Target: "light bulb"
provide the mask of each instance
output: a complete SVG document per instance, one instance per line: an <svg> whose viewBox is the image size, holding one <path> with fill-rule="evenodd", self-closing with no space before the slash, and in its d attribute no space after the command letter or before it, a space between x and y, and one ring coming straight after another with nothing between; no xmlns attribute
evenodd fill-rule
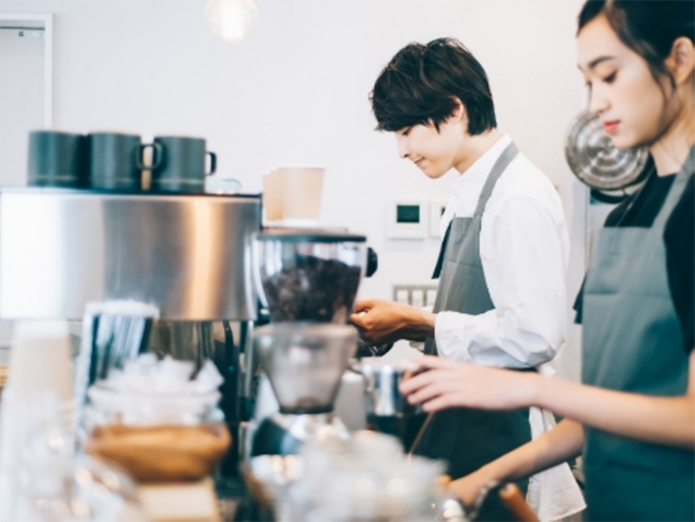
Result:
<svg viewBox="0 0 695 522"><path fill-rule="evenodd" d="M210 31L214 37L226 43L237 43L247 38L254 26L258 15L258 10L254 0L207 0L204 11Z"/></svg>

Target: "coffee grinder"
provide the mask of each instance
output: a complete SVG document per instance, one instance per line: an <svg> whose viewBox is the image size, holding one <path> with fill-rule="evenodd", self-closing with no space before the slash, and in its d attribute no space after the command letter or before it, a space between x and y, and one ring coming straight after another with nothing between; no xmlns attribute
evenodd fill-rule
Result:
<svg viewBox="0 0 695 522"><path fill-rule="evenodd" d="M275 454L284 455L297 453L303 442L311 437L335 436L346 437L350 434L334 410L334 403L344 371L357 348L357 331L346 323L353 306L358 287L367 265L367 254L364 236L328 230L284 229L268 229L256 235L255 250L257 285L271 318L271 324L255 329L254 346L262 368L267 376L280 407L280 411L262 420L253 436L251 455Z"/></svg>

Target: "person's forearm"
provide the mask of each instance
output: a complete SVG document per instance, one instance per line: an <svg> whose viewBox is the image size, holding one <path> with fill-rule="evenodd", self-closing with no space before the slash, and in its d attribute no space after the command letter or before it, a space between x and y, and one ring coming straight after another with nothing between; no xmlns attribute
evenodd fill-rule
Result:
<svg viewBox="0 0 695 522"><path fill-rule="evenodd" d="M584 443L583 427L575 421L564 420L556 426L536 439L495 460L464 477L453 481L450 485L450 489L467 505L473 504L482 488L494 481L503 483L520 479L554 466L580 454Z"/></svg>
<svg viewBox="0 0 695 522"><path fill-rule="evenodd" d="M533 375L535 399L529 400L531 404L548 409L563 417L572 419L582 424L627 437L663 444L679 446L691 449L695 447L695 402L692 389L684 396L660 397L621 392L583 385L568 381Z"/></svg>
<svg viewBox="0 0 695 522"><path fill-rule="evenodd" d="M580 423L565 419L552 429L530 442L480 468L477 472L486 484L491 480L497 480L501 482L520 479L549 468L566 461L581 454L584 441L583 429Z"/></svg>
<svg viewBox="0 0 695 522"><path fill-rule="evenodd" d="M403 339L414 341L423 341L428 337L434 337L435 320L436 316L434 313L415 307L410 307L408 316L405 320L400 331Z"/></svg>
<svg viewBox="0 0 695 522"><path fill-rule="evenodd" d="M403 339L418 341L423 341L428 337L432 337L434 330L435 314L413 306L384 300L360 300L355 305L354 310L350 317L350 322L358 328L361 337L367 342L374 345L397 341Z"/></svg>

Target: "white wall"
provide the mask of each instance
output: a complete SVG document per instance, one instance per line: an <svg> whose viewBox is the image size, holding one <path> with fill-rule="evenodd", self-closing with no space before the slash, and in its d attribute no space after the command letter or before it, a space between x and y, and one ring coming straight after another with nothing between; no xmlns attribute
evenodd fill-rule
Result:
<svg viewBox="0 0 695 522"><path fill-rule="evenodd" d="M281 164L320 164L327 167L321 220L327 225L344 226L365 234L380 256L379 273L363 284L360 295L391 298L391 284L427 281L438 252L438 240L390 240L385 237L386 202L391 196L447 198L453 173L437 181L428 180L415 166L397 158L394 137L375 132L367 96L379 71L397 50L410 41L424 42L443 35L460 38L479 59L489 74L501 129L510 133L520 149L552 179L563 199L576 253L570 276L571 294L577 289L583 271L584 189L575 181L563 158L563 137L568 124L582 106L582 82L575 64L575 20L583 0L257 0L260 12L257 27L249 40L236 46L222 44L209 37L203 15L204 0L82 0L64 1L2 0L2 12L55 13L54 82L54 128L84 132L109 129L136 132L147 136L176 133L207 137L210 150L217 152L221 174L240 179L249 193L261 190L261 174ZM576 351L565 354L565 374L577 376Z"/></svg>

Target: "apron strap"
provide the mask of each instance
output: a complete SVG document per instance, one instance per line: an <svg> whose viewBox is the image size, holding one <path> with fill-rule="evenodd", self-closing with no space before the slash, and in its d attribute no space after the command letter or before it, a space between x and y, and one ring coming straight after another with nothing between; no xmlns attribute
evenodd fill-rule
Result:
<svg viewBox="0 0 695 522"><path fill-rule="evenodd" d="M695 171L695 144L691 148L684 164L677 175L661 208L654 221L652 229L661 230L666 226L667 221L670 216L672 211L678 203L685 188L689 180Z"/></svg>
<svg viewBox="0 0 695 522"><path fill-rule="evenodd" d="M473 218L480 219L497 181L501 175L518 154L518 150L514 143L510 143L505 149L493 166L491 171L481 192ZM441 244L437 261L433 272L432 279L438 279L441 273L442 268L447 245L453 221L457 219L455 215L450 221Z"/></svg>
<svg viewBox="0 0 695 522"><path fill-rule="evenodd" d="M437 261L432 275L432 279L437 279L440 277L443 265L444 257L453 221L455 218L454 216L447 227L443 240L441 244L439 253Z"/></svg>
<svg viewBox="0 0 695 522"><path fill-rule="evenodd" d="M486 204L491 196L492 192L497 181L502 174L518 154L518 150L512 141L506 148L493 166L489 176L481 192L473 218L480 218L484 212Z"/></svg>

